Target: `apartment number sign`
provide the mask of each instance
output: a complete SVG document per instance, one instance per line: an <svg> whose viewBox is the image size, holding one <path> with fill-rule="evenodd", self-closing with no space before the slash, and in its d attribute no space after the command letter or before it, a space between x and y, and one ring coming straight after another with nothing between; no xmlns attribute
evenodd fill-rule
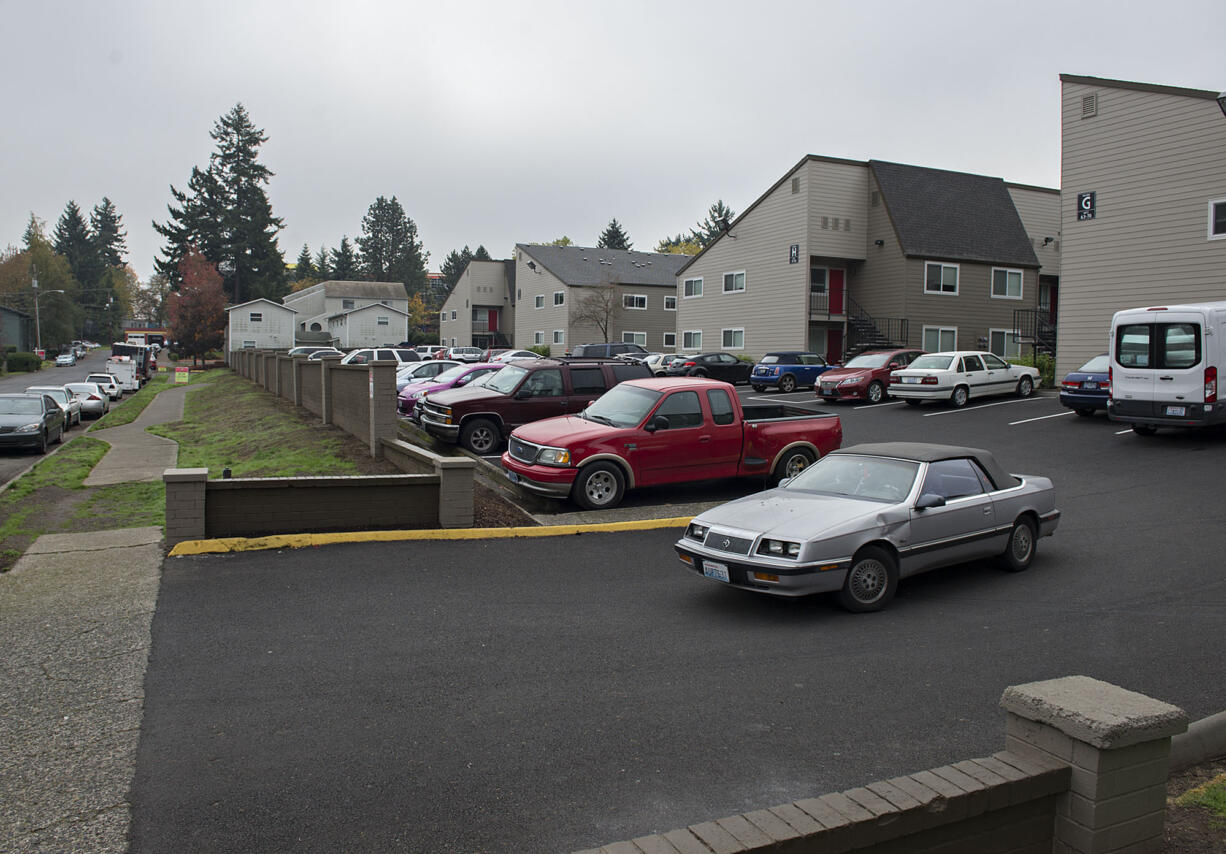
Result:
<svg viewBox="0 0 1226 854"><path fill-rule="evenodd" d="M789 250L789 264L795 264L799 262L799 244L791 244Z"/></svg>
<svg viewBox="0 0 1226 854"><path fill-rule="evenodd" d="M1095 219L1096 213L1096 192L1084 192L1077 195L1077 219L1080 221Z"/></svg>

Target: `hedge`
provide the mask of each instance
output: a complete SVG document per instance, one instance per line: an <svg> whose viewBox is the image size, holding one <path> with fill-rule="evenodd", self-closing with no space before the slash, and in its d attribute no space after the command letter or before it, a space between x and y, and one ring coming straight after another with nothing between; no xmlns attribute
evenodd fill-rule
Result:
<svg viewBox="0 0 1226 854"><path fill-rule="evenodd" d="M41 370L42 360L36 353L22 352L12 352L7 355L7 370L14 372L29 372Z"/></svg>

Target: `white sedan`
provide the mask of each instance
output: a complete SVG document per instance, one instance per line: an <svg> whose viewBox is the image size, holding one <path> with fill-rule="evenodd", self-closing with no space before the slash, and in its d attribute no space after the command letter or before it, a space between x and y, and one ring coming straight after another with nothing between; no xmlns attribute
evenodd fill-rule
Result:
<svg viewBox="0 0 1226 854"><path fill-rule="evenodd" d="M991 352L979 351L953 351L927 354L918 357L905 368L891 372L889 391L890 396L905 400L909 405L917 405L926 400L948 401L955 408L965 406L969 399L994 395L1015 394L1020 397L1030 397L1039 381L1039 371L1032 367L1009 364Z"/></svg>

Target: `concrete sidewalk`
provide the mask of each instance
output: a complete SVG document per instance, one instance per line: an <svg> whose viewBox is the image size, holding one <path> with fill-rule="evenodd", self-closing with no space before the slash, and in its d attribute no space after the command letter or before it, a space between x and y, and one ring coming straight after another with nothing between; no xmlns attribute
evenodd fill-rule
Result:
<svg viewBox="0 0 1226 854"><path fill-rule="evenodd" d="M111 444L110 449L85 480L84 485L88 487L130 482L161 482L164 470L176 466L178 447L176 442L147 432L145 428L152 425L182 420L185 396L188 391L200 386L184 385L169 388L157 394L141 414L132 422L122 426L91 431L88 435Z"/></svg>
<svg viewBox="0 0 1226 854"><path fill-rule="evenodd" d="M127 799L133 775L144 700L143 686L150 645L150 627L157 597L162 559L162 529L151 527L91 533L41 536L10 572L0 576L0 779L0 851L126 852L131 810Z"/></svg>

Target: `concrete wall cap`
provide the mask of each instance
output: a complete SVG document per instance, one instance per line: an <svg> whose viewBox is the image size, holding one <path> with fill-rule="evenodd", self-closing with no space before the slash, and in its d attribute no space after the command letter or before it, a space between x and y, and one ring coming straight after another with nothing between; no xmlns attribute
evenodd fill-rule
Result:
<svg viewBox="0 0 1226 854"><path fill-rule="evenodd" d="M164 482L178 482L207 481L208 477L208 468L171 468L164 470L163 477Z"/></svg>
<svg viewBox="0 0 1226 854"><path fill-rule="evenodd" d="M1114 749L1177 735L1187 730L1188 718L1183 709L1087 676L1070 676L1007 687L999 703L1005 710L1023 718L1048 725L1077 740L1101 749Z"/></svg>

